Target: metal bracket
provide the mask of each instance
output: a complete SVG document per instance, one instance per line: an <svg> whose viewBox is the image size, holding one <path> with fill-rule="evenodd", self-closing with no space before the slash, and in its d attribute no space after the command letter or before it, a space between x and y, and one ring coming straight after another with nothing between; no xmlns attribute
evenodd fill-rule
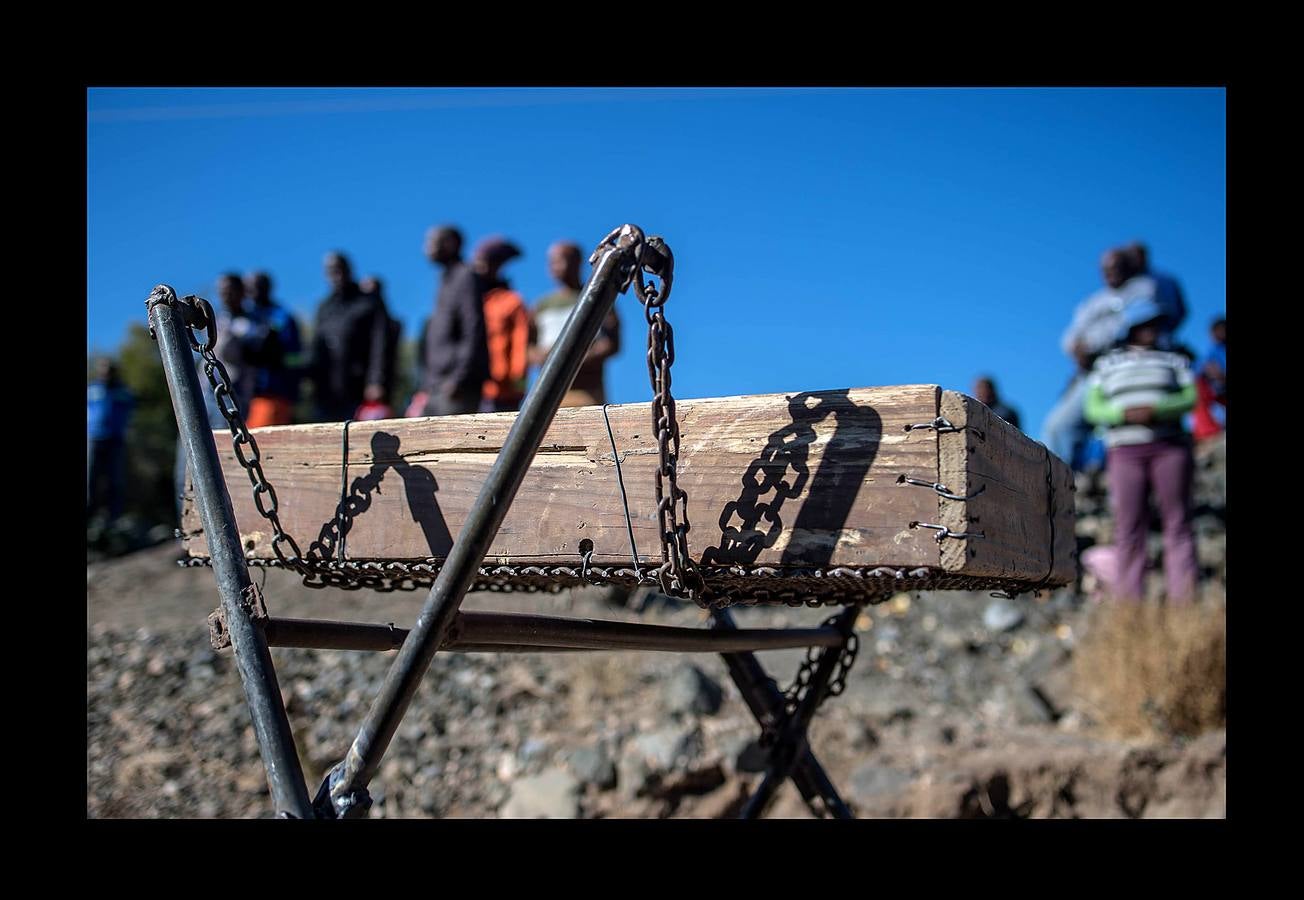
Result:
<svg viewBox="0 0 1304 900"><path fill-rule="evenodd" d="M207 618L209 630L210 644L214 650L221 650L231 646L231 641L222 608L218 606Z"/></svg>
<svg viewBox="0 0 1304 900"><path fill-rule="evenodd" d="M259 623L267 621L269 617L261 591L257 585L250 583L241 596L241 608L252 622ZM214 650L219 650L231 646L231 640L223 608L219 605L208 617L210 643Z"/></svg>
<svg viewBox="0 0 1304 900"><path fill-rule="evenodd" d="M351 792L344 794L335 794L342 779L346 777L345 763L341 762L332 768L320 788L313 802L314 813L318 819L363 819L373 802L367 787L357 787Z"/></svg>
<svg viewBox="0 0 1304 900"><path fill-rule="evenodd" d="M927 523L919 521L912 521L909 525L910 528L925 528L937 530L936 541L940 543L947 538L985 538L984 533L980 532L968 533L970 532L953 532L947 526Z"/></svg>
<svg viewBox="0 0 1304 900"><path fill-rule="evenodd" d="M617 276L618 292L623 293L628 289L635 276L640 270L647 247L647 240L641 228L631 224L626 224L611 231L597 246L589 258L590 265L596 267L605 253L615 250L628 251L628 259L622 263L621 270Z"/></svg>
<svg viewBox="0 0 1304 900"><path fill-rule="evenodd" d="M985 491L986 485L981 485L974 493L964 496L954 494L944 484L931 482L907 476L903 474L898 476L897 484L918 486L930 488L944 498L959 501L968 501L980 495Z"/></svg>
<svg viewBox="0 0 1304 900"><path fill-rule="evenodd" d="M968 430L977 435L980 440L985 442L985 434L982 430L969 425L957 426L944 417L938 416L932 422L908 424L904 426L904 432L910 432L917 429L928 429L937 431L939 434L952 433Z"/></svg>

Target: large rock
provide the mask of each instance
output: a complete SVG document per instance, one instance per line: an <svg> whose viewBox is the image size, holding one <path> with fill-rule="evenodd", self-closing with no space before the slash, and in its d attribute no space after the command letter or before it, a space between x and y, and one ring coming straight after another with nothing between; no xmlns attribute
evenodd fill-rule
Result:
<svg viewBox="0 0 1304 900"><path fill-rule="evenodd" d="M990 603L983 612L983 624L985 628L992 632L998 633L1011 631L1023 624L1025 617L1023 612L1009 600L997 599Z"/></svg>
<svg viewBox="0 0 1304 900"><path fill-rule="evenodd" d="M695 666L690 664L678 667L666 681L662 693L663 704L668 712L678 715L712 715L718 711L722 703L723 693L720 685Z"/></svg>
<svg viewBox="0 0 1304 900"><path fill-rule="evenodd" d="M877 764L864 764L853 772L847 787L848 796L862 815L884 815L896 807L900 798L908 791L914 780L911 774L905 770Z"/></svg>
<svg viewBox="0 0 1304 900"><path fill-rule="evenodd" d="M522 778L513 783L510 796L499 813L500 818L576 818L579 814L579 783L573 775L563 769L552 768L536 776Z"/></svg>
<svg viewBox="0 0 1304 900"><path fill-rule="evenodd" d="M571 752L566 759L571 770L581 783L594 785L602 791L615 787L617 780L617 775L615 765L602 745L599 744L591 747L582 747Z"/></svg>
<svg viewBox="0 0 1304 900"><path fill-rule="evenodd" d="M677 768L688 768L698 748L698 732L694 727L672 726L637 736L626 743L619 764L619 785L622 794L633 797L643 794L652 786L661 782L666 774Z"/></svg>
<svg viewBox="0 0 1304 900"><path fill-rule="evenodd" d="M655 771L665 771L687 761L693 747L696 730L692 728L678 727L673 726L638 736L627 744L627 754L639 759Z"/></svg>
<svg viewBox="0 0 1304 900"><path fill-rule="evenodd" d="M1220 730L1202 735L1184 748L1178 760L1161 770L1155 780L1154 795L1146 805L1143 814L1145 818L1226 818L1226 731Z"/></svg>

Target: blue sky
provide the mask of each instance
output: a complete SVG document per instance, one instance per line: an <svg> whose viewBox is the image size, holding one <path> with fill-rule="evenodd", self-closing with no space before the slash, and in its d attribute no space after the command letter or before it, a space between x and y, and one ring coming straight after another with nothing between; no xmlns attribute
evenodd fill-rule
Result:
<svg viewBox="0 0 1304 900"><path fill-rule="evenodd" d="M432 305L437 273L421 254L423 231L433 223L456 222L473 242L490 233L505 233L526 250L504 273L531 303L550 289L544 260L549 242L567 237L590 249L609 229L629 221L665 238L676 255L676 284L666 312L676 331L675 394L681 398L924 382L969 392L975 375L989 372L1034 433L1072 371L1057 342L1077 303L1100 285L1098 255L1109 246L1140 237L1150 245L1153 266L1180 279L1192 314L1178 335L1203 351L1210 319L1226 310L1226 95L1223 89L241 89L93 89L88 92L87 349L115 349L130 322L145 322L144 299L156 282L212 298L218 273L260 267L273 273L278 298L307 320L326 292L321 259L333 247L347 251L358 271L382 276L388 302L411 336ZM609 400L626 403L648 399L643 319L631 294L619 298L625 348L607 367Z"/></svg>

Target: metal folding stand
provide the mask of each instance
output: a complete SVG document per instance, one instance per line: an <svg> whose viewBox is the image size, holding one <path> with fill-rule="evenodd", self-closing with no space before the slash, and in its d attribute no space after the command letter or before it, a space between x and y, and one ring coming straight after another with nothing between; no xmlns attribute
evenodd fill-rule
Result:
<svg viewBox="0 0 1304 900"><path fill-rule="evenodd" d="M674 346L659 308L668 295L674 259L665 243L628 224L608 235L593 256L594 270L522 408L412 628L268 618L260 593L250 580L190 350L200 350L224 415L231 424L237 456L254 478L256 506L277 528L276 552L288 566L301 566L297 544L279 529L274 489L260 475L257 446L234 405L225 371L212 352L217 327L208 302L192 297L178 299L173 289L160 284L147 301L151 329L159 345L221 597L221 608L209 619L215 645L231 645L246 694L275 807L281 817L345 818L363 815L371 802L367 788L436 651L546 652L626 649L721 653L747 705L763 729L762 744L770 750L767 771L742 816L761 816L784 779L791 778L814 814L846 818L851 815L806 743L806 729L820 701L838 693L856 651L852 626L860 607L852 605L822 627L811 629L738 629L726 609L714 610L712 630L532 616L459 612L462 603L556 412L615 297L635 281L650 324L649 367L655 389L654 414L661 435L662 463L656 484L664 563L648 577L668 592L695 598L702 585L687 556L687 521L677 522L673 507L687 498L675 482L678 434L668 383ZM388 650L399 652L344 759L332 768L310 803L268 646ZM753 650L809 647L796 684L785 695L761 668ZM643 282L644 272L663 280L664 293ZM669 482L670 494L662 496L662 475Z"/></svg>
<svg viewBox="0 0 1304 900"><path fill-rule="evenodd" d="M266 638L260 627L261 597L250 579L193 360L191 332L202 306L180 303L171 288L158 287L147 302L151 332L159 343L163 365L190 471L218 585L225 632L229 637L252 717L256 737L274 803L280 814L303 819L313 816L303 773L277 682ZM209 350L214 335L209 332Z"/></svg>

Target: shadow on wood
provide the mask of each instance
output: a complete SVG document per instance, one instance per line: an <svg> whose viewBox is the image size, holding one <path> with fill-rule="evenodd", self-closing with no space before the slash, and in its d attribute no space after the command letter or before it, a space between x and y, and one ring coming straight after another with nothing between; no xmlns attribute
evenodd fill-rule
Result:
<svg viewBox="0 0 1304 900"><path fill-rule="evenodd" d="M397 473L404 486L408 508L413 519L422 529L431 557L443 557L449 553L453 540L436 497L438 484L433 474L423 467L410 464L400 454L400 437L379 430L372 435L371 445L373 464L365 475L354 480L347 496L340 501L334 518L323 525L316 540L311 544L306 555L310 559L326 560L345 557L346 538L356 518L371 506L373 492L378 494L385 475L391 468Z"/></svg>
<svg viewBox="0 0 1304 900"><path fill-rule="evenodd" d="M781 512L785 501L805 497L782 549L782 564L816 566L829 564L861 485L876 456L882 435L882 421L871 405L852 402L849 389L817 393L805 392L792 396L787 404L791 422L769 435L767 443L743 475L741 495L724 506L719 517L720 543L703 551L703 565L746 565L754 563L763 551L774 546L785 530ZM817 438L815 426L832 416L836 423L813 479L808 466L810 448Z"/></svg>

